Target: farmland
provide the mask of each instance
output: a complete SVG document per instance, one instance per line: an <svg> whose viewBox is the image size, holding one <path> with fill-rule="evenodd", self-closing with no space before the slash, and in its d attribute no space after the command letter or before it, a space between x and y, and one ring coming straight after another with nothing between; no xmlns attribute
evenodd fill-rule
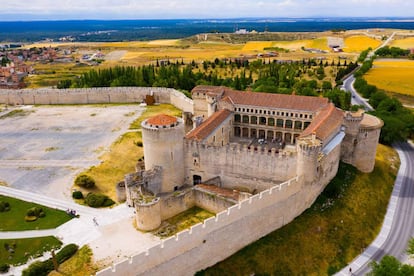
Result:
<svg viewBox="0 0 414 276"><path fill-rule="evenodd" d="M414 61L404 60L388 60L384 59L375 61L373 67L364 77L368 82L368 83L376 86L388 92L392 92L401 94L405 95L414 96Z"/></svg>
<svg viewBox="0 0 414 276"><path fill-rule="evenodd" d="M102 69L118 65L125 66L139 66L147 64L154 64L158 61L183 62L187 64L194 61L199 64L205 61L213 61L217 59L233 59L248 55L250 60L261 53L272 51L278 52L278 56L270 59L289 60L315 59L324 59L330 61L339 59L339 54L329 51L327 36L314 37L313 39L258 41L238 42L219 41L213 35L206 40L193 40L189 39L122 42L88 43L47 43L26 45L27 48L36 47L57 47L61 49L70 49L73 61L64 63L56 62L45 64L37 63L33 64L36 74L30 76L25 80L29 88L35 88L47 86L55 86L59 81L77 76L92 69ZM105 55L105 60L97 64L84 61L81 57L86 54L90 55L99 51ZM328 51L325 53L311 53L302 49L309 48ZM350 60L354 60L357 54L353 53L341 53L345 56Z"/></svg>
<svg viewBox="0 0 414 276"><path fill-rule="evenodd" d="M352 36L345 38L344 43L344 51L347 52L351 52L358 53L370 47L373 49L377 48L381 43L381 41L367 36L361 35L354 35L356 36Z"/></svg>
<svg viewBox="0 0 414 276"><path fill-rule="evenodd" d="M400 48L407 49L414 48L414 37L409 37L407 38L399 39L392 41L391 45L390 46L398 47Z"/></svg>

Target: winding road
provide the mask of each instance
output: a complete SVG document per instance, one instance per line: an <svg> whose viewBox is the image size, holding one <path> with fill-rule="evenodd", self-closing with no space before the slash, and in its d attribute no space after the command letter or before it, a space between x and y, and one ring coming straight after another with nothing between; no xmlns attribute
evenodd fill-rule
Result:
<svg viewBox="0 0 414 276"><path fill-rule="evenodd" d="M372 244L367 247L365 251L339 272L335 275L365 275L371 270L370 263L374 261L378 262L386 255L392 255L402 262L406 261L408 257L405 251L409 240L414 234L414 215L412 211L414 208L414 145L405 141L394 145L400 157L401 164L394 187L381 230L379 234ZM367 103L366 99L362 98L356 91L353 86L355 79L352 74L344 80L343 88L352 93L352 104L364 105L367 111L375 110ZM391 41L395 34L394 32L379 48L383 47Z"/></svg>
<svg viewBox="0 0 414 276"><path fill-rule="evenodd" d="M336 275L350 275L349 268L351 268L354 275L366 275L370 270L370 263L373 261L380 261L386 255L391 255L403 262L408 258L405 252L409 240L414 234L414 215L412 211L414 207L414 148L412 144L405 142L394 145L400 157L401 164L388 207L386 215L380 233L371 245L367 247L365 251L355 259L346 267Z"/></svg>

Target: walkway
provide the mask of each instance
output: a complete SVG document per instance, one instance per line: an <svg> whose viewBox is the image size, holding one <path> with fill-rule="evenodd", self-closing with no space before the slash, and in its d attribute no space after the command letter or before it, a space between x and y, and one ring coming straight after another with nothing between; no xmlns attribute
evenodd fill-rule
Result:
<svg viewBox="0 0 414 276"><path fill-rule="evenodd" d="M73 202L55 199L42 195L15 189L8 187L0 186L0 194L44 205L48 207L65 211L68 209L74 209L80 216L71 220L55 229L26 231L4 232L0 232L0 239L14 239L34 237L55 236L61 240L64 244L75 243L81 246L88 244L94 252L94 261L100 261L101 265L108 266L115 262L122 260L126 257L145 251L159 242L158 238L150 234L145 234L136 230L133 226L134 209L129 207L125 204L119 205L110 209L96 209L79 205ZM15 275L20 275L22 271L27 265L14 268L9 272ZM94 219L96 220L97 224L95 224Z"/></svg>

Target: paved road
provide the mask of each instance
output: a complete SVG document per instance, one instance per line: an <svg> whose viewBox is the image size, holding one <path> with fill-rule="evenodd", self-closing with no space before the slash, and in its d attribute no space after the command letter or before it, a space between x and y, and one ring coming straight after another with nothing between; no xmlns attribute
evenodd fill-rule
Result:
<svg viewBox="0 0 414 276"><path fill-rule="evenodd" d="M366 99L362 98L362 96L360 96L354 88L353 85L355 81L355 79L353 75L351 75L343 81L343 88L348 91L350 91L352 95L351 102L354 105L360 105L365 106L365 110L369 111L373 111L374 110L372 106L368 103Z"/></svg>
<svg viewBox="0 0 414 276"><path fill-rule="evenodd" d="M386 255L391 255L404 262L407 258L405 252L408 241L414 234L414 215L411 213L414 208L414 170L411 169L414 167L414 146L408 143L399 143L394 146L400 156L401 164L388 207L382 228L379 234L372 244L360 255L356 258L346 267L336 275L349 275L349 267L351 267L354 275L366 275L370 270L369 264L373 261L380 261Z"/></svg>

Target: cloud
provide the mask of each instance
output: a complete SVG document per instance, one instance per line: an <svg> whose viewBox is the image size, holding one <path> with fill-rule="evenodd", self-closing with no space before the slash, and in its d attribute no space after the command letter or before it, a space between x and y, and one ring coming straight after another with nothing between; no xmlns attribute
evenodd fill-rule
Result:
<svg viewBox="0 0 414 276"><path fill-rule="evenodd" d="M358 16L411 16L414 9L414 1L392 0L353 0L343 1L321 0L229 0L202 0L196 1L190 0L84 0L16 0L12 1L3 1L0 16L9 14L8 18L13 15L23 14L35 17L45 17L58 19L81 18L125 19L132 18L138 19L143 18L224 18L247 17L288 17L335 16L353 17Z"/></svg>

